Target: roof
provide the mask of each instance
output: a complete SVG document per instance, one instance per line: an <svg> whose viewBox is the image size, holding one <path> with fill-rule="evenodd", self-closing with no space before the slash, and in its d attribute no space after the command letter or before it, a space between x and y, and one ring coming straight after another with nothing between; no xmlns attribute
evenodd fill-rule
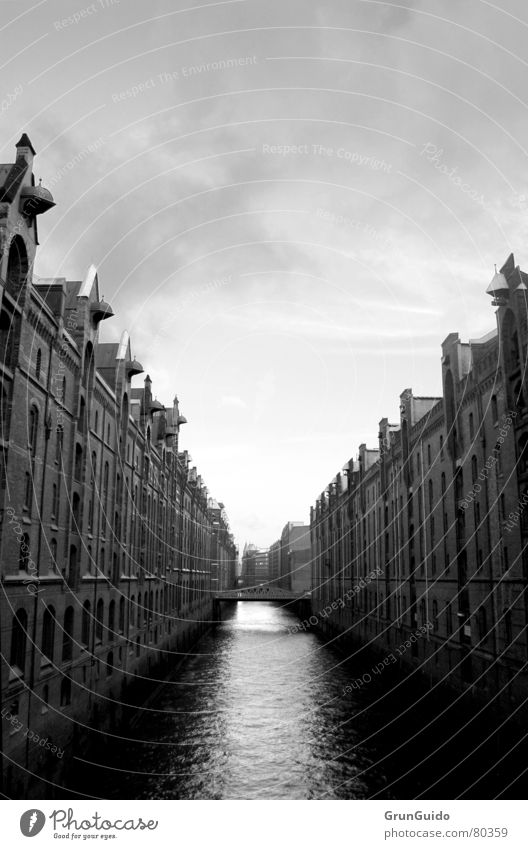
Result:
<svg viewBox="0 0 528 849"><path fill-rule="evenodd" d="M36 152L27 134L23 133L21 137L15 146L16 148L23 147L29 147L33 155L36 155Z"/></svg>

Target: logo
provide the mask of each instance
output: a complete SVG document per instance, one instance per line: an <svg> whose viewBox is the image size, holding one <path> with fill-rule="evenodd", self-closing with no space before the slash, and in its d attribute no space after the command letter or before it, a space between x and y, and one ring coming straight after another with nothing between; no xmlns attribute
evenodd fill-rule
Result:
<svg viewBox="0 0 528 849"><path fill-rule="evenodd" d="M22 814L20 821L20 828L23 835L27 837L32 837L37 835L41 831L45 824L46 820L45 814L41 811L37 809L31 809Z"/></svg>

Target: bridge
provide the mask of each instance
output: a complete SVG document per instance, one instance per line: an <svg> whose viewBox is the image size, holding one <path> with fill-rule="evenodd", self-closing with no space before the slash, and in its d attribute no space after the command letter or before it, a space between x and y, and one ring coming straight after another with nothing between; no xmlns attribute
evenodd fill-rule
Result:
<svg viewBox="0 0 528 849"><path fill-rule="evenodd" d="M214 593L213 598L214 602L225 601L267 601L294 602L310 599L310 593L301 593L287 590L277 587L263 586L244 588L226 590Z"/></svg>

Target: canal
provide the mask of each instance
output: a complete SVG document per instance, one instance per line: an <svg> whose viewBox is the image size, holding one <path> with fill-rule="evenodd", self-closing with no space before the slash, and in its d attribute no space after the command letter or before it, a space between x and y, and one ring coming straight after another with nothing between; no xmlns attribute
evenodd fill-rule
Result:
<svg viewBox="0 0 528 849"><path fill-rule="evenodd" d="M474 729L453 737L463 715L449 716L450 695L436 694L429 699L423 681L403 681L402 673L387 669L359 692L348 685L371 668L379 657L340 651L314 632L289 632L299 621L288 608L271 602L243 602L223 608L224 621L200 640L172 677L160 686L134 725L109 736L82 760L83 792L96 798L149 799L351 799L380 798L454 798L458 793L476 797L493 789L486 782L467 789L494 759L478 750Z"/></svg>

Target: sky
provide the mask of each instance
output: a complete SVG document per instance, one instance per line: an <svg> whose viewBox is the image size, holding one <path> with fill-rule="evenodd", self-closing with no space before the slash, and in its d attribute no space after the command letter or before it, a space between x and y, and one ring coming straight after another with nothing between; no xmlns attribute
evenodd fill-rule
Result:
<svg viewBox="0 0 528 849"><path fill-rule="evenodd" d="M363 442L376 448L379 419L399 420L399 395L407 386L427 397L441 394L440 345L449 332L476 339L496 326L486 286L512 250L520 267L528 268L527 69L528 10L522 0L426 0L400 3L375 0L229 0L225 2L98 0L0 0L2 162L14 161L14 143L27 131L37 152L34 173L52 192L57 206L40 219L36 275L81 280L91 262L98 267L100 290L116 314L101 329L102 341L118 341L124 328L130 332L133 352L153 379L153 393L168 406L176 393L188 422L182 430L181 447L188 449L212 495L225 504L238 544L271 545L287 521L308 521L310 505Z"/></svg>

